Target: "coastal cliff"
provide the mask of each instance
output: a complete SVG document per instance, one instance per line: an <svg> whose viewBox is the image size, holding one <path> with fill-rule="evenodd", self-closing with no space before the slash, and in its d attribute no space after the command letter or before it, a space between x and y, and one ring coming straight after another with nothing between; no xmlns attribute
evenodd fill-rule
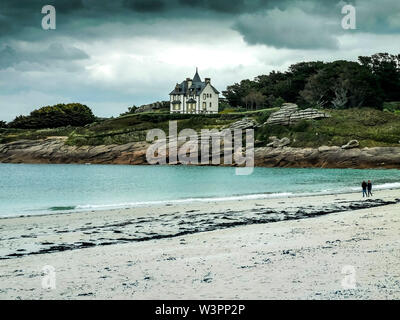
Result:
<svg viewBox="0 0 400 320"><path fill-rule="evenodd" d="M70 146L65 143L65 138L53 137L40 140L22 140L0 145L0 162L5 163L64 164L84 164L88 163L95 164L114 164L147 165L146 156L146 151L149 145L145 142L137 142L120 145L78 146ZM346 168L400 168L400 147L353 148L349 149L336 146L324 146L317 148L298 148L285 146L275 147L255 147L255 166L264 167L295 167Z"/></svg>

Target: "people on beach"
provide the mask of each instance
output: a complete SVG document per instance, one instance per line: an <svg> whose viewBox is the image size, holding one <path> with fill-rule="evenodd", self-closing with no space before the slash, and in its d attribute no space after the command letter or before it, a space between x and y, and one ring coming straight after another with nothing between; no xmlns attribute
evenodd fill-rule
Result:
<svg viewBox="0 0 400 320"><path fill-rule="evenodd" d="M362 183L362 187L363 197L368 197L367 188L368 186L366 182L364 180Z"/></svg>
<svg viewBox="0 0 400 320"><path fill-rule="evenodd" d="M372 184L371 180L368 180L367 186L368 192L368 197L371 196L373 196L372 191Z"/></svg>

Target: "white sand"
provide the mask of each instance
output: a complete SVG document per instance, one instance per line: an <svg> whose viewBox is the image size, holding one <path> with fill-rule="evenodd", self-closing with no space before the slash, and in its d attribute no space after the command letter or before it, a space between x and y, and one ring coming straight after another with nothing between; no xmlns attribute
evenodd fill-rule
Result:
<svg viewBox="0 0 400 320"><path fill-rule="evenodd" d="M171 238L105 246L61 252L27 256L0 261L0 299L347 299L400 299L400 203L376 208L336 213L313 218L244 226ZM246 210L263 206L278 208L284 206L304 206L348 200L360 200L360 194L348 194L313 197L235 201L212 203L203 203L89 213L5 219L0 220L0 240L8 247L25 245L18 235L29 233L28 228L39 234L38 241L65 241L64 237L80 237L80 234L47 234L50 229L69 228L74 225L104 221L116 221L134 216L154 215L191 210L209 211ZM46 265L54 266L56 273L56 289L48 290L42 288L42 268ZM341 270L347 265L355 268L356 289L346 289L341 284L345 276ZM400 190L377 192L376 197L388 200L400 197ZM46 230L41 237L39 230Z"/></svg>

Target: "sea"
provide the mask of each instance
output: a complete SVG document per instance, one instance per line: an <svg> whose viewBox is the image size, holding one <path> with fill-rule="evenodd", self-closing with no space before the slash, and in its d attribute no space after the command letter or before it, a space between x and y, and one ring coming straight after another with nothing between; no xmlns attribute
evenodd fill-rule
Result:
<svg viewBox="0 0 400 320"><path fill-rule="evenodd" d="M375 190L400 188L400 170L390 169L381 170L377 169L366 170L350 169L325 169L309 168L305 169L285 168L255 168L251 175L235 175L235 168L227 167L181 166L135 166L113 165L92 165L0 164L0 217L102 210L179 203L205 202L210 200L222 201L241 199L281 198L305 195L332 194L351 192L359 192L362 180L372 180Z"/></svg>

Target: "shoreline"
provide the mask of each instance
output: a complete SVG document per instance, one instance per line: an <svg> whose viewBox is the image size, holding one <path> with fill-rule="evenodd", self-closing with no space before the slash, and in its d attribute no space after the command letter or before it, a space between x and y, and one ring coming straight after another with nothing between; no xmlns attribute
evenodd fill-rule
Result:
<svg viewBox="0 0 400 320"><path fill-rule="evenodd" d="M6 217L0 219L0 235L4 244L0 251L0 260L59 251L76 250L83 248L130 242L148 241L153 239L172 238L187 234L193 234L229 228L244 225L273 223L278 221L306 219L312 217L369 208L375 208L400 203L400 189L375 191L373 198L362 198L361 193L343 193L275 198L241 199L222 201L189 202L107 210L91 210L74 212Z"/></svg>
<svg viewBox="0 0 400 320"><path fill-rule="evenodd" d="M398 235L400 230L400 192L396 190L376 191L374 199L381 201L381 205L369 207L357 207L357 203L372 204L353 193L312 197L252 200L200 203L157 207L46 216L35 216L0 220L0 232L4 246L15 251L22 248L33 250L39 242L45 250L40 254L29 254L0 261L0 299L107 299L111 298L132 299L283 299L363 299L400 298L398 287L400 279ZM177 234L170 237L152 238L142 241L119 241L142 231L131 227L146 224L145 233L167 233L168 226L188 228L192 225L206 226L225 217L251 219L262 215L267 210L270 217L275 216L275 222L265 223L254 221L248 223L185 234ZM46 290L41 287L42 269L46 265L54 266L57 273L57 290ZM357 289L343 289L340 283L343 278L342 269L346 264L356 267L358 285ZM303 214L312 213L306 218L283 219L276 213L298 214L300 208ZM62 245L67 243L83 245L69 250ZM336 206L336 212L327 214L326 210ZM50 251L51 243L62 250ZM96 239L102 239L98 245L91 245ZM191 225L179 224L187 219Z"/></svg>
<svg viewBox="0 0 400 320"><path fill-rule="evenodd" d="M356 195L361 193L361 191L350 191L345 190L335 192L331 191L316 193L283 193L247 194L222 197L215 197L193 198L155 201L150 201L147 203L130 203L118 205L88 205L93 207L88 208L65 210L54 210L51 212L45 212L37 214L32 213L22 214L15 214L0 216L0 221L4 219L23 218L36 217L51 216L71 214L85 213L89 212L94 213L101 212L99 213L118 211L133 210L138 208L143 209L149 208L148 209L168 206L191 205L197 203L209 204L210 203L227 203L237 201L278 200L284 199L299 198L318 197L342 195ZM375 186L374 194L380 191L400 191L400 187L379 188L387 183ZM373 199L374 197L364 198L363 200ZM93 208L97 206L100 208Z"/></svg>
<svg viewBox="0 0 400 320"><path fill-rule="evenodd" d="M51 164L116 164L139 165L148 165L146 158L146 152L149 145L146 141L126 143L121 145L75 146L66 145L61 137L50 137L42 140L20 140L0 145L0 163ZM285 147L254 147L255 167L330 168L370 168L400 169L400 147L396 146L390 147L355 148L345 149L338 146L322 146L312 148L283 146Z"/></svg>

